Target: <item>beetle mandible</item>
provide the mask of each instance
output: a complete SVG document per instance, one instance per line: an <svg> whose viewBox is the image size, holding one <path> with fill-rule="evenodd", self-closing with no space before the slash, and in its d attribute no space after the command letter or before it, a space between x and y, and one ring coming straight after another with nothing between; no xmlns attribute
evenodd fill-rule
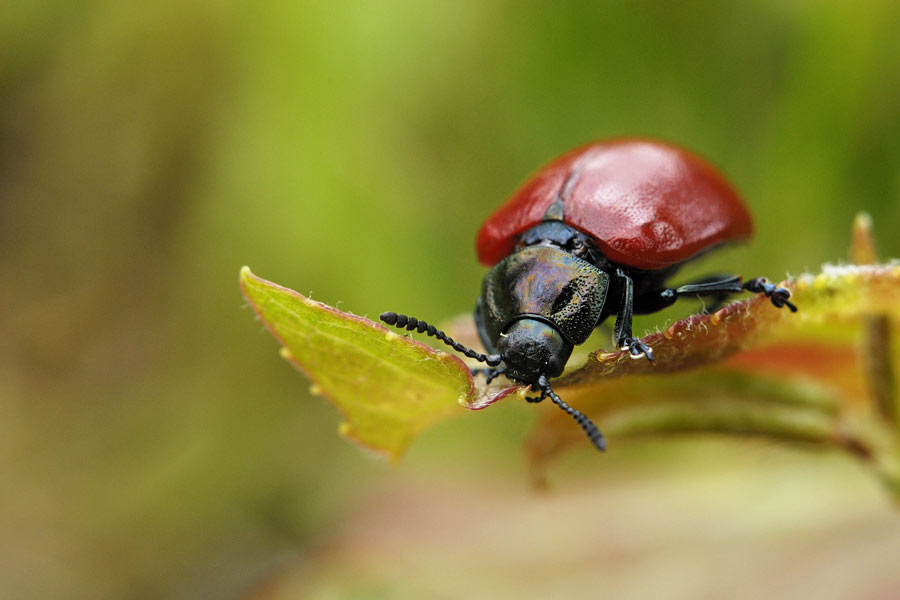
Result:
<svg viewBox="0 0 900 600"><path fill-rule="evenodd" d="M528 401L538 402L548 397L577 421L597 449L605 450L605 437L588 417L566 404L551 388L550 379L561 375L574 347L585 342L593 329L615 314L614 345L634 357L654 362L653 350L632 334L632 315L656 312L673 304L680 296L719 298L744 291L766 294L775 307L796 311L788 290L759 277L745 282L740 276L708 278L674 288L666 284L682 264L724 244L748 239L753 233L752 218L736 191L712 166L694 154L670 144L646 139L623 139L589 144L568 152L542 168L483 224L476 238L479 261L491 268L484 278L474 315L479 335L488 354L476 353L420 319L391 312L382 313L381 320L390 325L433 335L465 355L488 365L487 369L473 369L473 373L485 373L488 383L501 374L517 383L528 385L541 395Z"/></svg>

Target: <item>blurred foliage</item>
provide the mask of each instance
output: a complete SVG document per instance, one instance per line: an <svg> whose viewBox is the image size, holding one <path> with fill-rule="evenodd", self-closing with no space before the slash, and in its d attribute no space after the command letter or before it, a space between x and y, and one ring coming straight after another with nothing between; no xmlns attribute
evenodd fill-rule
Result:
<svg viewBox="0 0 900 600"><path fill-rule="evenodd" d="M585 140L627 134L667 138L707 156L735 181L757 218L756 240L694 268L778 277L846 256L846 225L860 208L871 212L883 256L899 255L900 173L900 5L892 2L612 2L527 5L510 2L160 2L141 6L105 0L74 2L12 0L0 16L0 272L4 273L0 384L0 596L21 598L236 597L289 560L321 594L460 596L519 571L514 559L500 560L492 576L445 588L442 573L468 564L460 553L477 547L493 531L497 549L534 548L526 564L544 584L565 579L629 593L671 576L667 588L689 598L731 589L815 595L813 587L769 586L786 559L826 539L855 540L798 567L799 574L838 572L827 565L854 565L842 586L826 577L826 591L894 590L883 566L900 533L884 502L832 457L815 462L752 445L705 448L757 484L736 485L689 445L655 445L603 457L573 457L563 490L539 509L523 497L519 441L536 407L509 406L433 429L400 471L372 463L334 436L335 410L307 394L234 290L234 268L249 263L266 276L360 315L395 308L438 319L471 310L482 273L471 245L478 223L542 162ZM371 559L404 538L373 537L386 545L367 553L346 527L403 520L406 502L375 506L392 492L421 500L421 552L403 547L396 572ZM601 522L616 522L616 502L578 502L580 492L642 489L624 497L618 539L601 539L612 551L597 554L574 525L554 528L547 519L566 510L579 525L591 510L607 511ZM671 485L684 501L657 506L658 491L643 478L713 472L705 487ZM683 549L688 536L733 543L726 551L685 553L698 560L660 569L663 549ZM799 503L818 502L816 527L783 529ZM470 528L445 529L436 523L465 506ZM620 561L626 555L631 569L591 571L594 560ZM395 586L403 566L421 568L426 575ZM729 510L710 511L690 494L719 499ZM512 501L518 519L487 526ZM761 554L780 558L758 563L749 580L739 570ZM449 505L430 503L445 486L457 490ZM541 548L573 558L573 564L542 560ZM517 538L502 535L524 521L535 524ZM799 537L778 555L784 530ZM437 543L448 534L463 536L459 547ZM658 541L636 546L622 542L631 535ZM667 317L651 317L636 324L653 329ZM657 529L678 517L694 526ZM500 595L529 589L499 584Z"/></svg>

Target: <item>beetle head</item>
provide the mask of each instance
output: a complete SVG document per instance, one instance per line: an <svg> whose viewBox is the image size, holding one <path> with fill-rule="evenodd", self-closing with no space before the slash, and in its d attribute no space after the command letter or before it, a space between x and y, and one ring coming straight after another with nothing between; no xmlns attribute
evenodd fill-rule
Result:
<svg viewBox="0 0 900 600"><path fill-rule="evenodd" d="M501 334L496 346L507 366L506 373L512 379L529 383L535 382L541 374L549 378L560 376L573 349L573 345L566 341L555 326L541 319L524 317L511 323Z"/></svg>

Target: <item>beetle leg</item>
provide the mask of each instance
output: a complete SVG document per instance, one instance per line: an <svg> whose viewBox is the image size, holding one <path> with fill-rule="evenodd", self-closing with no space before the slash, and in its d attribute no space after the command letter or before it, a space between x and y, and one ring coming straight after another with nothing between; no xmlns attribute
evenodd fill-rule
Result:
<svg viewBox="0 0 900 600"><path fill-rule="evenodd" d="M490 384L494 379L503 374L507 371L505 369L491 368L473 368L469 370L474 377L480 374L484 374L486 378L486 384Z"/></svg>
<svg viewBox="0 0 900 600"><path fill-rule="evenodd" d="M744 291L740 276L717 275L702 278L676 288L669 288L643 295L635 299L634 306L635 313L645 314L659 311L672 305L681 297L688 296L695 298L708 298L712 301L704 305L704 312L711 313L721 308L730 295Z"/></svg>
<svg viewBox="0 0 900 600"><path fill-rule="evenodd" d="M654 361L653 353L651 348L633 336L632 320L633 316L634 294L634 287L632 279L619 267L615 273L623 282L623 289L613 333L616 346L622 350L628 350L633 358L646 357L650 362Z"/></svg>
<svg viewBox="0 0 900 600"><path fill-rule="evenodd" d="M738 293L744 290L742 285L740 276L733 276L725 279L707 280L702 280L681 286L674 290L676 295L694 295L696 296Z"/></svg>
<svg viewBox="0 0 900 600"><path fill-rule="evenodd" d="M767 278L762 277L750 280L743 284L743 289L752 292L765 294L771 301L773 305L779 308L786 306L793 312L797 312L797 307L789 301L791 293L788 289L777 286L768 282Z"/></svg>
<svg viewBox="0 0 900 600"><path fill-rule="evenodd" d="M786 306L794 313L798 309L788 299L791 295L790 291L785 288L778 287L770 283L764 278L757 278L743 283L740 275L724 278L707 278L675 288L667 288L661 291L643 295L634 300L634 312L641 313L655 312L671 305L680 297L685 296L699 297L708 296L713 298L714 303L706 307L705 312L714 312L722 305L729 295L746 291L765 294L775 306L780 308Z"/></svg>
<svg viewBox="0 0 900 600"><path fill-rule="evenodd" d="M717 311L724 306L730 295L742 292L741 276L716 275L703 278L681 286L673 290L675 297L689 295L698 298L708 298L708 302L704 303L702 312L709 314Z"/></svg>

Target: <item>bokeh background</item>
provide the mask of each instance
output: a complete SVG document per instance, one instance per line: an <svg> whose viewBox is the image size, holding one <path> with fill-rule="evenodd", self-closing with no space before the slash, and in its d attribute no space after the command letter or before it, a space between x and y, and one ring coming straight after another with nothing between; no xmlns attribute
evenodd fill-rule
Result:
<svg viewBox="0 0 900 600"><path fill-rule="evenodd" d="M736 183L757 217L754 243L713 257L696 269L781 277L845 258L852 216L869 210L885 256L900 255L900 4L893 2L415 2L172 1L138 4L106 1L11 1L0 13L0 593L3 598L157 598L852 597L891 598L900 588L900 522L885 493L851 458L743 440L700 438L626 444L599 458L586 447L553 467L549 494L529 491L520 445L539 407L502 404L428 430L396 469L337 437L338 414L277 353L277 344L254 318L237 288L239 266L360 315L395 309L438 320L471 310L484 271L474 259L473 238L480 221L540 165L568 148L596 138L636 134L673 140L710 158Z"/></svg>

